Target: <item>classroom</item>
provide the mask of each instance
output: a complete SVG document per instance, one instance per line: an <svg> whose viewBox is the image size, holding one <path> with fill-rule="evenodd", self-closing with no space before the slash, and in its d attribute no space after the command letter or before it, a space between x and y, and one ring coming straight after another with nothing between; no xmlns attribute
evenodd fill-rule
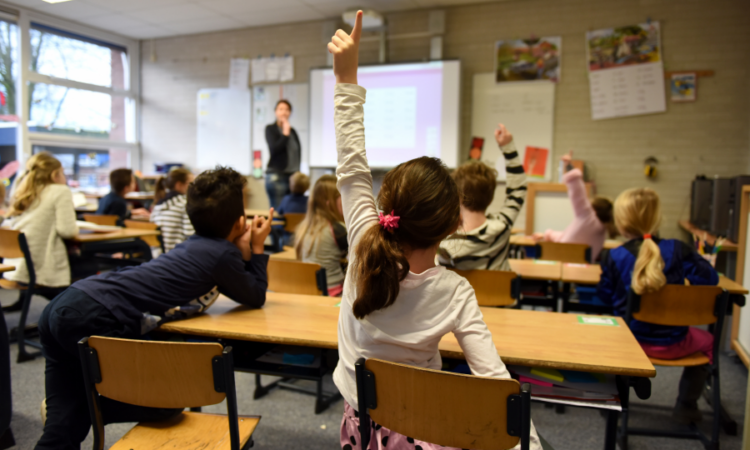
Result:
<svg viewBox="0 0 750 450"><path fill-rule="evenodd" d="M748 0L360 0L0 0L0 449L336 449L349 450L750 449L750 313L744 308L750 288L750 65L750 8Z"/></svg>

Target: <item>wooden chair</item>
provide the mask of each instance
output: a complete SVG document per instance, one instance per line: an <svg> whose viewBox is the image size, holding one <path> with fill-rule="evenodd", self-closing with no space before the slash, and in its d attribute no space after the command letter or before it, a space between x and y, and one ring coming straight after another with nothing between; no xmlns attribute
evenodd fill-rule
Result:
<svg viewBox="0 0 750 450"><path fill-rule="evenodd" d="M284 230L289 233L294 233L297 227L304 219L306 215L305 213L285 213L283 217L285 221Z"/></svg>
<svg viewBox="0 0 750 450"><path fill-rule="evenodd" d="M318 264L294 261L270 259L267 267L268 283L268 290L278 292L294 294L315 295L328 295L326 276L325 270Z"/></svg>
<svg viewBox="0 0 750 450"><path fill-rule="evenodd" d="M9 448L15 446L14 436L10 427L12 415L11 367L10 362L10 353L8 332L4 316L0 309L0 450Z"/></svg>
<svg viewBox="0 0 750 450"><path fill-rule="evenodd" d="M86 214L81 215L85 221L97 224L97 225L112 226L117 226L117 221L119 217L116 215L108 215Z"/></svg>
<svg viewBox="0 0 750 450"><path fill-rule="evenodd" d="M379 425L401 434L433 444L467 449L500 450L512 448L521 441L521 450L528 450L530 445L530 389L527 383L522 388L516 380L481 377L421 368L374 359L360 358L355 365L359 411L361 448L367 448L370 441L370 419Z"/></svg>
<svg viewBox="0 0 750 450"><path fill-rule="evenodd" d="M623 405L620 439L622 450L627 448L628 434L695 439L699 439L708 448L719 448L719 438L723 409L721 405L719 367L719 358L724 321L729 302L729 293L718 286L701 286L667 285L657 292L640 296L630 291L625 319L628 324L633 319L657 325L683 326L712 325L714 340L713 344L714 360L712 364L704 354L696 353L680 359L672 360L665 360L649 357L653 365L685 367L703 365L709 365L711 375L709 379L710 395L709 402L713 408L712 434L710 439L694 426L688 431L659 430L628 427L628 405Z"/></svg>
<svg viewBox="0 0 750 450"><path fill-rule="evenodd" d="M6 311L16 311L20 309L21 313L18 326L15 330L15 335L19 348L17 359L18 364L33 359L42 352L29 353L26 348L27 345L41 350L41 344L35 341L26 338L27 331L33 331L27 328L27 321L32 297L36 294L44 296L51 300L65 288L51 288L37 285L35 271L29 248L24 234L17 230L0 229L0 258L24 258L29 277L29 284L23 284L0 277L0 289L19 290L19 299L17 303L5 308Z"/></svg>
<svg viewBox="0 0 750 450"><path fill-rule="evenodd" d="M548 242L539 242L536 246L537 259L552 261L559 261L565 263L573 263L586 264L591 262L591 250L589 246L585 244L562 243Z"/></svg>
<svg viewBox="0 0 750 450"><path fill-rule="evenodd" d="M218 448L240 450L252 446L251 436L260 420L260 416L238 416L235 385L232 347L223 348L219 343L185 343L130 340L93 336L79 341L79 351L88 396L89 410L94 431L94 450L104 449L105 434L98 394L122 402L145 407L162 408L193 408L220 403L227 399L227 415L184 412L175 418L162 422L139 423L110 448L114 450L135 449L144 450L168 448Z"/></svg>
<svg viewBox="0 0 750 450"><path fill-rule="evenodd" d="M479 306L511 306L515 305L520 296L520 277L514 272L504 271L482 270L478 269L472 270L460 270L451 268L450 269L468 280L475 291Z"/></svg>
<svg viewBox="0 0 750 450"><path fill-rule="evenodd" d="M125 220L124 222L125 228L141 229L150 230L159 230L158 225L154 223L132 220ZM151 247L159 247L164 254L165 252L163 238L161 234L154 236L143 236L139 238Z"/></svg>

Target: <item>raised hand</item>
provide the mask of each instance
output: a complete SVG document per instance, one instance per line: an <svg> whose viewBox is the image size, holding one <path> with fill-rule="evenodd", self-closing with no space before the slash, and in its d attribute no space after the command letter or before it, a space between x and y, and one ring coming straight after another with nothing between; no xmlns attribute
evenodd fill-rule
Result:
<svg viewBox="0 0 750 450"><path fill-rule="evenodd" d="M357 12L354 26L350 35L340 29L337 30L327 47L329 52L333 54L334 70L337 83L342 83L357 84L358 51L362 28L362 18L363 14L361 10Z"/></svg>
<svg viewBox="0 0 750 450"><path fill-rule="evenodd" d="M252 229L252 238L251 242L253 254L262 254L264 251L264 243L271 230L271 224L273 220L274 208L270 208L268 219L258 216L254 217L251 227Z"/></svg>
<svg viewBox="0 0 750 450"><path fill-rule="evenodd" d="M572 159L573 152L571 149L567 154L563 155L561 159L563 162L565 167L566 167L571 163Z"/></svg>
<svg viewBox="0 0 750 450"><path fill-rule="evenodd" d="M513 138L512 134L508 131L504 125L500 123L494 132L495 138L499 146L504 146L511 142Z"/></svg>
<svg viewBox="0 0 750 450"><path fill-rule="evenodd" d="M245 220L245 228L243 234L235 238L233 242L236 247L241 251L243 260L248 261L251 259L252 252L251 251L252 225Z"/></svg>

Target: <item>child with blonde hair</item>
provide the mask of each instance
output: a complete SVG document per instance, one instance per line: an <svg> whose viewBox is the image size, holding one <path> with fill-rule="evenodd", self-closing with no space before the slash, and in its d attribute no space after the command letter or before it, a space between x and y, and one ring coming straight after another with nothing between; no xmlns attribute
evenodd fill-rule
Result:
<svg viewBox="0 0 750 450"><path fill-rule="evenodd" d="M372 179L365 148L364 109L366 90L357 84L358 48L362 25L362 12L358 11L351 36L339 29L327 48L333 55L336 84L334 91L334 117L338 157L337 177L350 244L354 250L350 254L339 317L339 361L334 373L334 381L345 400L340 436L341 448L364 450L360 439L357 394L354 363L360 358L377 358L409 365L440 370L442 366L438 345L443 335L453 332L474 375L509 379L509 373L499 357L490 333L482 318L473 289L465 279L441 266L436 266L435 259L440 242L458 228L460 219L459 191L445 165L438 158L422 157L401 164L386 174L376 201L373 196ZM371 422L370 427L370 449L384 450L421 448L425 450L446 448L407 437ZM541 448L538 436L532 425L531 448Z"/></svg>
<svg viewBox="0 0 750 450"><path fill-rule="evenodd" d="M291 193L283 197L283 198L277 210L279 214L283 215L287 213L307 213L307 207L308 197L304 195L310 186L310 178L305 174L300 172L296 172L290 176L290 187Z"/></svg>
<svg viewBox="0 0 750 450"><path fill-rule="evenodd" d="M32 156L26 164L27 170L14 192L7 220L4 224L25 234L34 265L37 284L46 287L65 287L71 283L71 272L67 249L63 239L72 238L78 233L75 210L72 193L66 184L66 178L60 161L47 152L41 152ZM4 274L4 278L22 283L29 283L29 272L24 258L8 258L4 262L17 268Z"/></svg>
<svg viewBox="0 0 750 450"><path fill-rule="evenodd" d="M659 196L653 190L646 188L634 188L622 192L614 204L614 219L619 232L630 240L622 246L608 252L601 261L602 273L598 289L600 299L614 308L615 314L623 316L626 312L628 291L632 289L637 294L656 292L667 284L684 284L685 278L693 285L717 285L718 275L711 265L690 246L679 240L669 239L660 239L656 236L661 222L661 209ZM712 350L713 336L706 331L692 327L663 326L632 320L629 327L647 355L661 359L678 359L701 351L712 361L714 356ZM679 394L673 415L683 422L697 422L702 418L696 403L703 391L709 373L708 366L685 367L679 386Z"/></svg>
<svg viewBox="0 0 750 450"><path fill-rule="evenodd" d="M341 260L346 254L348 249L347 234L341 204L341 196L336 186L336 177L332 175L323 175L316 182L308 202L307 213L304 220L299 224L295 233L295 246L298 259L305 262L319 263L326 271L328 293L331 297L341 295L343 288L344 274L341 264Z"/></svg>

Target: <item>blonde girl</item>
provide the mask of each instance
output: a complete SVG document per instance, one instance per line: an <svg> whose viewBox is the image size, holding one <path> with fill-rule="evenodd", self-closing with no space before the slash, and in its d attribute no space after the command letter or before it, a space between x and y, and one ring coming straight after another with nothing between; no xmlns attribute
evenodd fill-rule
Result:
<svg viewBox="0 0 750 450"><path fill-rule="evenodd" d="M34 264L37 284L46 287L67 287L71 281L70 267L67 250L63 239L74 237L78 232L72 194L66 184L66 180L61 163L49 153L41 152L32 156L27 163L27 170L14 192L8 214L9 219L3 225L24 232ZM22 283L29 283L29 273L24 258L6 259L6 263L16 267L15 271L5 273L4 278Z"/></svg>
<svg viewBox="0 0 750 450"><path fill-rule="evenodd" d="M303 221L299 224L295 234L295 246L298 259L305 262L312 262L320 264L326 271L326 275L329 295L334 296L341 295L344 278L341 261L348 249L347 234L341 207L341 196L336 186L336 177L332 175L324 175L317 180L309 197L307 212Z"/></svg>
<svg viewBox="0 0 750 450"><path fill-rule="evenodd" d="M156 184L155 195L155 205L151 213L150 221L158 225L161 231L166 253L195 233L186 211L187 199L186 193L189 185L195 177L190 171L184 168L177 168L169 171L167 175L159 178Z"/></svg>
<svg viewBox="0 0 750 450"><path fill-rule="evenodd" d="M337 84L334 90L334 118L338 156L337 177L350 244L352 248L340 309L338 332L339 340L339 361L334 373L334 381L345 400L340 437L341 448L362 449L358 431L359 419L354 365L358 358L377 358L426 368L441 369L442 363L438 344L443 335L452 332L463 350L470 368L475 375L508 378L509 373L499 357L490 333L482 318L473 289L465 279L434 262L440 241L457 230L460 219L459 192L445 165L438 158L422 157L401 164L386 174L376 202L373 196L371 173L365 150L364 115L365 89L357 85L358 45L361 32L362 14L360 10L351 36L339 29L327 47L334 57L334 72ZM407 437L370 423L370 449L384 450L421 448L425 450L438 449L436 445ZM532 428L532 449L541 448L536 431Z"/></svg>
<svg viewBox="0 0 750 450"><path fill-rule="evenodd" d="M667 284L684 284L685 278L693 285L717 285L718 275L708 262L691 247L679 240L669 239L659 239L657 235L661 220L661 209L659 196L649 188L635 188L624 191L616 200L614 207L614 220L619 232L630 240L622 246L612 250L601 261L602 274L598 289L600 299L614 308L615 314L624 315L626 311L628 291L632 289L637 294L656 292ZM712 352L713 336L706 331L691 327L660 326L634 320L628 325L648 356L664 359L676 359L702 351L712 361L714 356ZM685 368L679 387L679 394L674 411L675 417L684 422L697 422L702 418L697 403L709 374L707 365Z"/></svg>

